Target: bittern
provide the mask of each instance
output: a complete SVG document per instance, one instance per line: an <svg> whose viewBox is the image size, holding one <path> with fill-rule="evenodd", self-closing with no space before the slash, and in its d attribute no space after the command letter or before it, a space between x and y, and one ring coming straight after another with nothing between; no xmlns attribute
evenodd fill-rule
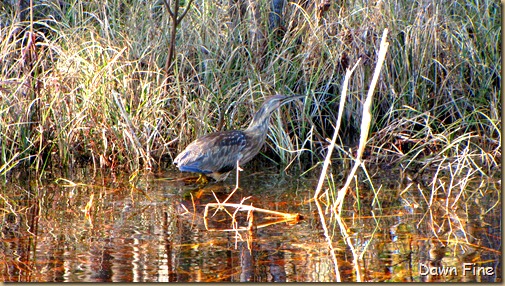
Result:
<svg viewBox="0 0 505 286"><path fill-rule="evenodd" d="M264 143L267 135L271 114L282 105L298 98L304 97L304 95L294 96L275 95L267 98L253 118L247 129L243 130L219 131L202 136L191 143L175 158L174 163L181 171L199 173L211 177L217 181L221 181L225 179L234 168L237 167L237 187L238 185L238 171L241 171L240 166L250 161L254 156L258 154Z"/></svg>

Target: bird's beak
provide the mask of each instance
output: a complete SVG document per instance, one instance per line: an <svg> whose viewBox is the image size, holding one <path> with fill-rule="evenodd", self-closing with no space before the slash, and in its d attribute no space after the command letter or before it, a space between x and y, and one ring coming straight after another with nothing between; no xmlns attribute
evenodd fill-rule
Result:
<svg viewBox="0 0 505 286"><path fill-rule="evenodd" d="M282 104L284 104L292 101L297 99L306 97L306 95L294 95L296 96L285 97L287 98L283 99Z"/></svg>

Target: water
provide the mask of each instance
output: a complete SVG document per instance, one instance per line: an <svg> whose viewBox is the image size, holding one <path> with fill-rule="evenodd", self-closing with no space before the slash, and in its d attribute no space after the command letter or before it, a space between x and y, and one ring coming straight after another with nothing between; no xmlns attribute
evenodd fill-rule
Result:
<svg viewBox="0 0 505 286"><path fill-rule="evenodd" d="M216 209L209 209L206 222L204 218L205 205L225 199L235 186L233 177L222 183L210 183L203 188L181 179L187 175L176 172L153 175L140 175L129 178L124 174L98 173L82 168L69 175L54 174L44 182L20 177L3 186L0 199L2 239L0 254L0 281L41 282L110 282L201 281L207 282L230 281L296 281L311 282L336 281L334 266L315 205L312 199L318 178L305 179L261 173L242 172L241 187L228 202L244 204L267 210L300 215L299 221L284 221L278 216L255 210L252 219L245 210L236 213L237 226L247 230L233 231L231 216L222 210L213 215ZM458 193L447 194L439 190L435 197L425 187L402 183L386 178L376 185L377 196L363 184L357 186L359 192L349 191L344 207L343 218L351 242L361 258L359 263L362 281L501 281L501 224L500 183L491 180L473 185L456 200ZM343 239L340 228L328 212L327 217L342 281L357 281L352 252ZM441 275L420 275L428 269L442 269L448 273ZM232 216L236 209L226 208ZM61 176L69 180L55 180ZM474 276L471 271L482 271Z"/></svg>

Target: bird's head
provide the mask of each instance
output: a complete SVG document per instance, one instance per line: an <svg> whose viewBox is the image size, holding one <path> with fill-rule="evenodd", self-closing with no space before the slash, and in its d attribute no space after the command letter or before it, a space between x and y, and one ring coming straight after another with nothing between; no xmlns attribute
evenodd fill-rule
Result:
<svg viewBox="0 0 505 286"><path fill-rule="evenodd" d="M305 95L289 96L287 96L278 94L267 98L264 102L261 108L262 109L264 109L265 114L269 114L282 105L292 101L299 98L305 97Z"/></svg>

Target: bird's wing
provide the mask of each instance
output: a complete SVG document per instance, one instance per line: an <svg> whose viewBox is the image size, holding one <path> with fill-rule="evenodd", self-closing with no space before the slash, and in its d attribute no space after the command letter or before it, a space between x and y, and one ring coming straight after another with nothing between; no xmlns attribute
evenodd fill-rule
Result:
<svg viewBox="0 0 505 286"><path fill-rule="evenodd" d="M178 167L182 171L194 172L207 174L216 172L221 173L227 172L233 170L236 165L236 161L241 158L241 152L246 145L246 135L241 131L227 131L212 133L199 138L186 147L186 149L178 155L174 162Z"/></svg>

